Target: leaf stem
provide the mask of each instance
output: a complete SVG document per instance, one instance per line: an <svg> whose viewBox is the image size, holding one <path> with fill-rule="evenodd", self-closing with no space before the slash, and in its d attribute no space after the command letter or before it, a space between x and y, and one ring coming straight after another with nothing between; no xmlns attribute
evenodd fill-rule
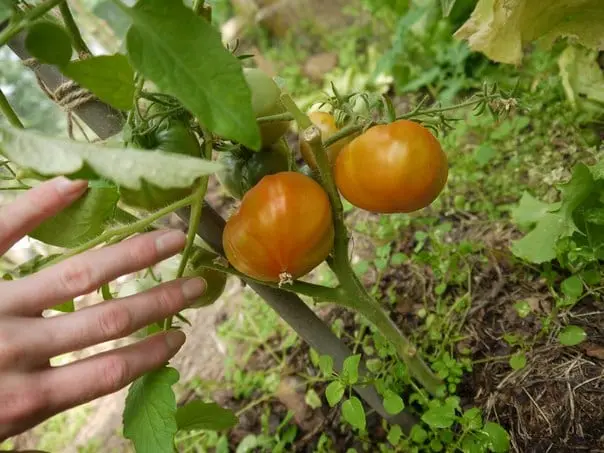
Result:
<svg viewBox="0 0 604 453"><path fill-rule="evenodd" d="M110 240L116 236L122 236L126 237L143 230L157 220L172 212L187 206L194 201L195 193L174 203L169 205L142 219L129 225L114 228L107 230L99 236L75 248L65 252L65 253L44 265L44 267L48 267L58 263L66 259L77 255Z"/></svg>
<svg viewBox="0 0 604 453"><path fill-rule="evenodd" d="M34 7L21 16L17 21L10 23L8 27L3 30L0 34L0 47L4 46L11 39L27 27L33 21L39 18L55 7L64 0L47 0L47 1L39 4Z"/></svg>
<svg viewBox="0 0 604 453"><path fill-rule="evenodd" d="M24 128L24 126L16 113L9 103L8 100L0 88L0 110L7 118L10 124L15 127L20 128Z"/></svg>
<svg viewBox="0 0 604 453"><path fill-rule="evenodd" d="M258 117L257 120L258 123L268 123L275 122L290 121L294 120L294 116L291 113L287 112L289 113L284 113L267 116L262 117Z"/></svg>
<svg viewBox="0 0 604 453"><path fill-rule="evenodd" d="M79 29L76 23L68 5L66 0L65 0L59 4L60 11L65 25L71 37L73 42L73 46L80 56L83 54L87 55L91 55L91 52L83 39Z"/></svg>

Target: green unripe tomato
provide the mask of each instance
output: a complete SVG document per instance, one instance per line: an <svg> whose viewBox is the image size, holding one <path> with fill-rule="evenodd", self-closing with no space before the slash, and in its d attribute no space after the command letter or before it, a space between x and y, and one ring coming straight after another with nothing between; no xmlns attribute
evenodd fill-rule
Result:
<svg viewBox="0 0 604 453"><path fill-rule="evenodd" d="M281 92L279 87L272 78L262 71L255 68L243 68L244 77L252 93L252 108L256 117L270 116L287 112L286 108L280 100ZM259 125L263 147L271 145L278 141L285 133L289 127L289 121L263 123Z"/></svg>
<svg viewBox="0 0 604 453"><path fill-rule="evenodd" d="M216 174L217 179L229 194L236 199L241 199L246 192L259 183L261 179L265 176L282 172L288 170L289 164L288 148L280 142L271 147L257 152L246 150L242 150L238 152L221 152L217 162L223 163L224 169Z"/></svg>
<svg viewBox="0 0 604 453"><path fill-rule="evenodd" d="M163 122L159 127L145 137L133 141L133 145L146 149L151 149L197 157L201 157L201 151L199 143L193 132L180 122L172 120ZM150 211L158 210L191 194L192 188L185 188L163 189L143 181L140 190L134 190L126 188L120 188L121 200L129 206Z"/></svg>
<svg viewBox="0 0 604 453"><path fill-rule="evenodd" d="M195 268L188 266L187 267L182 277L200 277L204 279L207 285L205 293L196 300L196 302L188 308L201 308L213 304L223 293L226 286L227 276L225 273L217 271L213 269L203 268Z"/></svg>

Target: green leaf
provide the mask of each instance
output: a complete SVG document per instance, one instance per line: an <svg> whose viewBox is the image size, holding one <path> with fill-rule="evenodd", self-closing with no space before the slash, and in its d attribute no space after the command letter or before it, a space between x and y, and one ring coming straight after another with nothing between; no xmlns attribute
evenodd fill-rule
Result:
<svg viewBox="0 0 604 453"><path fill-rule="evenodd" d="M163 92L174 96L199 119L206 128L220 136L237 141L257 151L261 144L260 132L252 108L251 91L244 78L240 61L223 46L219 32L204 19L196 15L181 2L167 2L163 0L139 0L133 8L122 8L133 20L126 39L129 58L134 67L155 84Z"/></svg>
<svg viewBox="0 0 604 453"><path fill-rule="evenodd" d="M584 290L582 281L578 276L574 275L564 280L561 284L561 289L564 294L565 295L570 298L575 300L582 296Z"/></svg>
<svg viewBox="0 0 604 453"><path fill-rule="evenodd" d="M519 317L524 318L528 316L531 312L531 308L529 303L526 301L520 301L516 303L515 302L514 307L519 316Z"/></svg>
<svg viewBox="0 0 604 453"><path fill-rule="evenodd" d="M511 210L511 215L514 222L519 225L530 225L539 221L551 211L560 207L560 204L550 204L542 202L531 195L527 192L524 192L519 203L515 208Z"/></svg>
<svg viewBox="0 0 604 453"><path fill-rule="evenodd" d="M332 374L333 370L333 360L331 356L327 355L322 355L319 359L319 367L321 371L324 375L329 376Z"/></svg>
<svg viewBox="0 0 604 453"><path fill-rule="evenodd" d="M313 409L316 409L322 406L322 402L319 396L314 389L309 389L306 393L305 397L305 401L307 405Z"/></svg>
<svg viewBox="0 0 604 453"><path fill-rule="evenodd" d="M137 453L174 452L174 437L178 429L175 416L177 411L176 400L172 387L179 379L179 374L174 368L164 367L158 370L150 372L139 378L130 386L126 400L123 416L123 422L124 426L123 433L125 437L133 442Z"/></svg>
<svg viewBox="0 0 604 453"><path fill-rule="evenodd" d="M417 444L422 444L426 441L428 437L428 433L418 424L414 424L412 428L410 434L410 436L413 442Z"/></svg>
<svg viewBox="0 0 604 453"><path fill-rule="evenodd" d="M601 0L570 0L551 2L540 0L479 0L473 13L466 23L455 34L455 38L468 40L471 50L481 52L494 61L512 64L521 64L524 45L540 39L548 48L558 37L570 37L589 48L600 49L604 38L604 31L601 25L604 21L604 9Z"/></svg>
<svg viewBox="0 0 604 453"><path fill-rule="evenodd" d="M510 366L514 370L519 370L525 367L527 362L526 355L522 352L518 352L511 357L509 361Z"/></svg>
<svg viewBox="0 0 604 453"><path fill-rule="evenodd" d="M405 406L404 402L400 396L391 390L387 390L385 393L383 402L385 410L390 414L393 415L400 413L404 408Z"/></svg>
<svg viewBox="0 0 604 453"><path fill-rule="evenodd" d="M487 436L489 446L491 450L495 453L504 453L509 451L510 446L509 435L499 424L491 422L487 422L481 431Z"/></svg>
<svg viewBox="0 0 604 453"><path fill-rule="evenodd" d="M511 249L514 254L518 257L533 263L539 264L553 260L556 256L556 251L555 247L557 240L564 236L570 236L574 230L574 225L571 219L559 213L547 213L539 222L536 227L523 238L513 242Z"/></svg>
<svg viewBox="0 0 604 453"><path fill-rule="evenodd" d="M45 176L65 175L84 176L89 179L102 178L112 181L119 186L139 191L143 181L163 189L190 187L199 177L213 173L222 168L220 164L208 160L160 151L117 148L112 148L92 144L52 138L27 130L18 129L7 126L0 126L0 153L19 166L31 169Z"/></svg>
<svg viewBox="0 0 604 453"><path fill-rule="evenodd" d="M41 21L36 23L30 28L26 37L25 44L27 49L31 55L43 63L60 66L66 65L70 60L72 56L72 45L70 36L64 28L52 22Z"/></svg>
<svg viewBox="0 0 604 453"><path fill-rule="evenodd" d="M332 407L339 403L343 396L344 395L345 387L340 381L332 381L327 387L325 391L325 395L329 405Z"/></svg>
<svg viewBox="0 0 604 453"><path fill-rule="evenodd" d="M468 430L477 430L481 428L483 423L482 420L481 410L478 408L471 408L464 412L462 416L461 421L462 425Z"/></svg>
<svg viewBox="0 0 604 453"><path fill-rule="evenodd" d="M452 407L444 405L446 406L439 406L431 408L424 413L421 418L428 425L433 428L448 428L452 426L455 420L455 413Z"/></svg>
<svg viewBox="0 0 604 453"><path fill-rule="evenodd" d="M62 72L81 86L88 89L101 100L120 110L128 110L132 108L135 89L134 80L134 71L125 55L115 54L94 57L72 62L62 68Z"/></svg>
<svg viewBox="0 0 604 453"><path fill-rule="evenodd" d="M594 189L594 178L589 168L585 164L579 163L573 169L571 179L566 183L562 185L560 189L563 200L559 211L565 212L570 217L577 207L579 207L590 195Z"/></svg>
<svg viewBox="0 0 604 453"><path fill-rule="evenodd" d="M210 430L215 431L224 430L233 427L238 423L238 419L232 411L221 407L215 403L207 403L200 401L192 401L177 409L175 417L179 431L204 430Z"/></svg>
<svg viewBox="0 0 604 453"><path fill-rule="evenodd" d="M442 11L444 17L448 17L456 3L456 0L440 0Z"/></svg>
<svg viewBox="0 0 604 453"><path fill-rule="evenodd" d="M15 4L14 0L0 0L0 23L9 18L12 16L14 9L14 4Z"/></svg>
<svg viewBox="0 0 604 453"><path fill-rule="evenodd" d="M400 426L398 425L393 425L390 429L387 436L387 439L393 446L397 446L402 436L402 430Z"/></svg>
<svg viewBox="0 0 604 453"><path fill-rule="evenodd" d="M604 73L598 63L598 52L596 51L573 45L569 45L560 55L558 59L558 63L560 70L560 75L566 96L573 108L600 113L604 112Z"/></svg>
<svg viewBox="0 0 604 453"><path fill-rule="evenodd" d="M70 300L55 306L51 308L53 310L65 313L71 313L75 311L74 300Z"/></svg>
<svg viewBox="0 0 604 453"><path fill-rule="evenodd" d="M364 430L366 426L366 418L364 409L362 403L357 397L353 397L343 402L342 407L342 415L344 419L354 427L360 430Z"/></svg>
<svg viewBox="0 0 604 453"><path fill-rule="evenodd" d="M342 376L343 379L346 383L351 385L356 383L358 380L358 370L360 362L361 356L360 354L355 354L357 355L350 356L345 359L343 363Z"/></svg>
<svg viewBox="0 0 604 453"><path fill-rule="evenodd" d="M484 166L490 162L496 155L497 153L494 147L488 144L482 144L476 148L473 155L474 159L480 166Z"/></svg>
<svg viewBox="0 0 604 453"><path fill-rule="evenodd" d="M116 4L109 0L97 2L92 11L95 15L107 22L115 34L120 40L124 39L131 24L130 17L123 12Z"/></svg>
<svg viewBox="0 0 604 453"><path fill-rule="evenodd" d="M562 329L558 335L558 339L562 345L569 346L574 346L581 343L587 338L587 334L581 327L573 325L569 325Z"/></svg>
<svg viewBox="0 0 604 453"><path fill-rule="evenodd" d="M592 223L596 225L604 226L604 208L592 208L586 210L584 216L585 221Z"/></svg>
<svg viewBox="0 0 604 453"><path fill-rule="evenodd" d="M107 225L113 218L119 197L119 193L116 186L103 181L90 181L87 193L60 213L45 221L30 233L29 236L50 245L67 248L74 248L100 235L105 229Z"/></svg>

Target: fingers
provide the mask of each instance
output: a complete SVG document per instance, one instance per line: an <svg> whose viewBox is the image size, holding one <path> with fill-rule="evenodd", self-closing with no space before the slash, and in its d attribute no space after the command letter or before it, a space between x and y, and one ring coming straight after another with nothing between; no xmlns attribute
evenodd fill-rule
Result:
<svg viewBox="0 0 604 453"><path fill-rule="evenodd" d="M43 319L20 318L30 323L29 333L11 341L20 341L20 347L14 348L22 351L20 357L8 357L15 365L18 360L20 367L34 368L61 354L78 350L107 341L124 337L150 324L161 320L182 310L194 302L205 290L205 282L201 279L182 279L164 284L145 292L125 298L106 302L86 308L70 314ZM3 362L0 358L0 368Z"/></svg>
<svg viewBox="0 0 604 453"><path fill-rule="evenodd" d="M67 365L42 371L38 376L37 385L45 406L52 415L65 410L117 391L124 387L140 376L163 365L178 352L185 340L185 335L179 331L170 331L146 339L136 344L101 354Z"/></svg>
<svg viewBox="0 0 604 453"><path fill-rule="evenodd" d="M21 195L14 201L0 210L0 257L15 243L38 226L45 220L55 215L72 203L84 193L88 186L87 181L72 181L64 177L58 177L38 185Z"/></svg>
<svg viewBox="0 0 604 453"><path fill-rule="evenodd" d="M0 389L0 425L19 425L31 420L38 422L57 413L119 390L140 376L165 364L181 347L186 339L181 331L170 331L153 336L133 345L114 350L60 367L46 369L34 374L11 377L2 376L3 385Z"/></svg>
<svg viewBox="0 0 604 453"><path fill-rule="evenodd" d="M96 290L102 285L123 275L141 270L173 255L184 248L186 237L182 232L175 230L165 230L140 235L112 246L86 252L19 280L2 283L2 304L0 311L13 314L34 315L38 314L43 310L83 294Z"/></svg>

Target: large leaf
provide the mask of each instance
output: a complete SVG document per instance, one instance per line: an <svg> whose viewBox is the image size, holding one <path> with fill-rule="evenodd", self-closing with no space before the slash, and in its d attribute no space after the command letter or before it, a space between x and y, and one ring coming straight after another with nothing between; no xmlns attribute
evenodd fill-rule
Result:
<svg viewBox="0 0 604 453"><path fill-rule="evenodd" d="M132 108L135 88L134 81L134 71L125 55L116 54L100 56L72 62L61 69L64 74L92 92L101 100L120 110L128 110Z"/></svg>
<svg viewBox="0 0 604 453"><path fill-rule="evenodd" d="M28 235L33 238L51 245L68 248L72 248L96 237L104 231L107 224L113 217L119 197L118 187L103 181L92 181L86 194L60 213L44 222Z"/></svg>
<svg viewBox="0 0 604 453"><path fill-rule="evenodd" d="M129 16L124 13L121 8L120 8L110 0L106 0L96 3L92 10L95 15L107 22L117 37L121 40L125 38L128 29L131 24Z"/></svg>
<svg viewBox="0 0 604 453"><path fill-rule="evenodd" d="M113 148L67 140L50 138L37 133L0 125L0 153L19 166L32 169L45 176L64 175L84 175L90 179L105 179L113 182L119 186L139 191L143 180L160 188L189 188L199 177L213 173L222 168L218 163L203 159L159 151Z"/></svg>
<svg viewBox="0 0 604 453"><path fill-rule="evenodd" d="M10 18L12 15L14 10L14 6L16 2L13 0L0 0L0 23L6 19Z"/></svg>
<svg viewBox="0 0 604 453"><path fill-rule="evenodd" d="M594 111L599 112L604 112L604 71L599 65L597 60L598 52L576 46L568 46L561 54L558 60L562 82L566 95L568 99L574 108Z"/></svg>
<svg viewBox="0 0 604 453"><path fill-rule="evenodd" d="M244 78L240 61L223 46L219 32L204 19L196 15L180 1L150 0L139 0L134 8L121 7L132 18L132 25L127 34L126 41L129 57L134 67L155 84L161 91L174 96L198 118L203 125L213 132L228 139L235 140L253 149L259 149L261 143L259 130L251 105L251 92Z"/></svg>
<svg viewBox="0 0 604 453"><path fill-rule="evenodd" d="M41 62L53 65L61 66L66 65L70 61L72 54L72 44L70 36L62 26L51 22L42 21L33 25L29 30L25 40L25 45L30 54Z"/></svg>
<svg viewBox="0 0 604 453"><path fill-rule="evenodd" d="M136 453L173 453L174 449L174 436L178 429L175 416L177 409L175 396L172 386L179 380L179 373L173 368L165 367L156 371L150 372L136 380L129 389L123 414L124 436L133 441Z"/></svg>
<svg viewBox="0 0 604 453"><path fill-rule="evenodd" d="M177 409L176 418L179 431L202 430L212 430L216 431L231 428L237 424L238 419L231 410L225 409L214 403L207 403L200 401L192 401Z"/></svg>
<svg viewBox="0 0 604 453"><path fill-rule="evenodd" d="M472 49L483 53L492 60L504 63L518 64L522 61L524 45L539 39L548 47L559 37L572 37L585 46L595 49L604 49L604 2L600 0L480 0L470 18L454 35L460 39L467 39Z"/></svg>

